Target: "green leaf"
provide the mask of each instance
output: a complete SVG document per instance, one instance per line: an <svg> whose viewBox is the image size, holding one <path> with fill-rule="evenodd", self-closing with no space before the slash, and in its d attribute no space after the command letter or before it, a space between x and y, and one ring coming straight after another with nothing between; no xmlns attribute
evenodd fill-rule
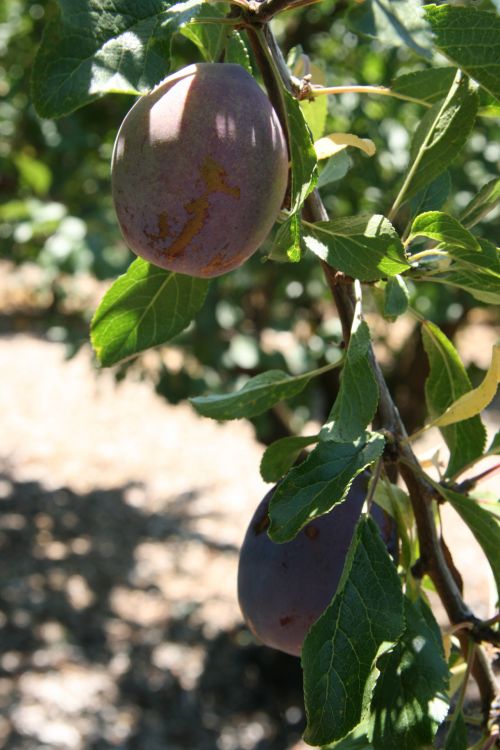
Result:
<svg viewBox="0 0 500 750"><path fill-rule="evenodd" d="M459 262L453 266L453 270L460 269L473 272L479 270L490 275L492 282L496 284L500 293L500 260L496 248L489 242L477 238L461 225L459 221L444 213L435 211L422 214L414 220L408 240L410 241L417 237L422 236L439 242L439 249L448 253L450 257Z"/></svg>
<svg viewBox="0 0 500 750"><path fill-rule="evenodd" d="M300 101L300 107L310 130L314 142L323 136L327 119L328 109L328 98L325 96L314 97L313 101L305 100Z"/></svg>
<svg viewBox="0 0 500 750"><path fill-rule="evenodd" d="M444 655L439 628L430 610L421 599L414 603L404 597L405 629L394 649L381 657L377 663L380 674L375 687L371 703L371 739L375 750L417 750L433 746L433 740L438 727L448 713L449 704L446 692L449 674Z"/></svg>
<svg viewBox="0 0 500 750"><path fill-rule="evenodd" d="M41 117L61 117L88 103L101 94L111 92L135 94L147 92L167 75L171 36L184 24L200 12L203 0L195 0L170 6L162 0L141 0L133 4L126 0L88 0L84 4L78 0L60 0L61 14L47 25L33 66L32 89L34 104Z"/></svg>
<svg viewBox="0 0 500 750"><path fill-rule="evenodd" d="M422 328L423 344L429 360L430 372L425 385L426 401L431 418L439 416L445 412L449 405L471 389L471 384L464 367L453 345L441 330L434 323L426 322ZM450 476L482 454L486 438L486 431L479 417L472 418L440 429L450 452L450 457L445 475Z"/></svg>
<svg viewBox="0 0 500 750"><path fill-rule="evenodd" d="M434 273L430 276L424 276L423 279L462 289L470 293L474 298L479 300L488 304L496 305L500 304L500 286L497 274L493 274L485 270L462 267L455 265L450 270L438 274Z"/></svg>
<svg viewBox="0 0 500 750"><path fill-rule="evenodd" d="M311 452L304 462L290 471L274 493L269 509L270 521L269 536L276 542L285 542L292 538L311 520L330 511L333 507L344 499L354 478L381 456L384 448L385 441L383 435L376 433L367 433L363 437L348 443L341 443L330 440L323 440Z"/></svg>
<svg viewBox="0 0 500 750"><path fill-rule="evenodd" d="M351 165L351 160L346 150L342 150L335 155L329 158L320 173L318 180L317 187L321 188L326 186L341 179L345 176ZM322 99L327 97L318 97Z"/></svg>
<svg viewBox="0 0 500 750"><path fill-rule="evenodd" d="M265 482L276 482L284 476L294 463L304 448L319 441L320 437L318 434L310 436L289 436L277 440L267 447L263 455L260 466L260 473Z"/></svg>
<svg viewBox="0 0 500 750"><path fill-rule="evenodd" d="M358 524L353 537L337 592L331 604L312 627L305 639L302 652L305 704L308 721L304 739L312 745L324 744L343 737L363 719L377 673L374 667L377 658L397 640L404 628L403 597L397 573L374 522L365 516Z"/></svg>
<svg viewBox="0 0 500 750"><path fill-rule="evenodd" d="M91 323L91 341L97 356L102 365L109 366L147 349L165 343L183 330L192 320L203 304L208 290L209 281L165 271L138 258L130 266L126 273L117 279L103 297Z"/></svg>
<svg viewBox="0 0 500 750"><path fill-rule="evenodd" d="M469 528L481 547L487 559L492 570L498 592L500 593L500 517L486 510L470 498L433 482L433 484L440 493L452 506Z"/></svg>
<svg viewBox="0 0 500 750"><path fill-rule="evenodd" d="M495 178L487 183L461 213L460 220L466 228L470 228L474 226L479 222L493 209L500 204L500 178Z"/></svg>
<svg viewBox="0 0 500 750"><path fill-rule="evenodd" d="M328 423L323 430L324 436L340 442L349 442L361 436L373 418L377 408L379 393L369 356L370 346L370 331L367 324L356 316L354 320L337 396L328 418Z"/></svg>
<svg viewBox="0 0 500 750"><path fill-rule="evenodd" d="M434 44L448 59L462 69L495 97L500 100L500 17L495 13L468 7L453 7L449 5L430 5L425 8L425 15L434 33Z"/></svg>
<svg viewBox="0 0 500 750"><path fill-rule="evenodd" d="M468 739L466 726L462 711L459 711L455 716L452 722L447 735L444 747L444 750L467 750Z"/></svg>
<svg viewBox="0 0 500 750"><path fill-rule="evenodd" d="M294 213L300 210L307 195L313 190L317 180L317 159L310 131L298 102L288 91L283 90L289 133L289 137L291 152L291 205L290 212Z"/></svg>
<svg viewBox="0 0 500 750"><path fill-rule="evenodd" d="M459 254L453 257L460 257L460 250L471 250L474 252L480 252L480 247L477 239L454 218L445 213L437 211L431 211L419 215L414 219L408 239L409 242L420 236L435 240L441 243L445 243L450 245L450 255L455 251Z"/></svg>
<svg viewBox="0 0 500 750"><path fill-rule="evenodd" d="M487 451L487 454L495 454L500 453L500 429L495 435Z"/></svg>
<svg viewBox="0 0 500 750"><path fill-rule="evenodd" d="M301 258L302 248L302 234L300 214L296 213L291 216L285 223L281 225L276 234L272 249L269 255L271 260L295 262L299 262Z"/></svg>
<svg viewBox="0 0 500 750"><path fill-rule="evenodd" d="M384 292L384 316L390 319L394 319L406 312L408 308L410 295L404 279L401 276L397 275L389 278L386 284Z"/></svg>
<svg viewBox="0 0 500 750"><path fill-rule="evenodd" d="M410 201L411 210L413 215L430 211L439 210L448 198L451 190L451 179L448 171L445 171L439 175L429 184L415 195Z"/></svg>
<svg viewBox="0 0 500 750"><path fill-rule="evenodd" d="M396 78L391 84L391 90L402 95L416 99L424 103L429 105L444 99L447 95L457 73L457 69L452 67L426 69L402 75Z"/></svg>
<svg viewBox="0 0 500 750"><path fill-rule="evenodd" d="M401 273L409 267L400 238L387 218L380 215L368 216L346 217L313 224L304 222L305 230L303 241L307 248L334 268L362 281L371 281Z"/></svg>
<svg viewBox="0 0 500 750"><path fill-rule="evenodd" d="M414 137L411 150L411 160L408 175L405 181L405 200L411 198L428 185L450 165L465 144L474 124L478 107L478 95L466 78L454 82L444 102L437 102L423 117Z"/></svg>
<svg viewBox="0 0 500 750"><path fill-rule="evenodd" d="M252 75L249 53L240 33L231 29L227 24L203 23L203 18L225 18L227 14L227 7L223 4L203 3L193 22L188 23L180 29L180 33L196 45L207 62L218 62L220 55L224 51L224 61L240 64Z"/></svg>
<svg viewBox="0 0 500 750"><path fill-rule="evenodd" d="M312 378L340 364L340 361L298 376L291 376L281 370L270 370L251 378L239 391L228 394L214 394L192 398L190 401L199 413L207 417L220 420L226 420L253 417L263 413L281 401L291 398L301 392Z"/></svg>
<svg viewBox="0 0 500 750"><path fill-rule="evenodd" d="M432 38L429 25L425 18L421 4L418 0L373 0L366 0L362 4L358 4L350 12L348 17L350 26L358 33L376 38L381 44L398 47L404 44L421 56L427 59L431 58Z"/></svg>

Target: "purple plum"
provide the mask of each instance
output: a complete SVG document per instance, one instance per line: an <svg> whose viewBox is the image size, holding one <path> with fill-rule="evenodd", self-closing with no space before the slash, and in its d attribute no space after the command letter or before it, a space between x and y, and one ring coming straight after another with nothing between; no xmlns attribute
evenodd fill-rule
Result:
<svg viewBox="0 0 500 750"><path fill-rule="evenodd" d="M277 116L268 98L251 75L240 65L220 63L200 63L185 68L168 77L152 91L139 99L125 117L116 138L112 159L112 192L119 224L127 244L136 254L165 269L197 277L215 277L238 267L256 251L268 235L282 206L288 182L289 160L285 136Z"/></svg>

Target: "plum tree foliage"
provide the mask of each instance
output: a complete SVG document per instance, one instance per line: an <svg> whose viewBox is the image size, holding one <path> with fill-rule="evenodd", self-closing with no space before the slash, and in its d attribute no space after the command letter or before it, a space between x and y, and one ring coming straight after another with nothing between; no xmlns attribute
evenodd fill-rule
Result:
<svg viewBox="0 0 500 750"><path fill-rule="evenodd" d="M113 194L118 220L128 246L139 256L106 293L91 322L91 342L103 367L116 364L169 341L197 319L207 296L210 278L238 268L265 243L264 269L320 268L336 309L344 343L340 349L324 336L330 355L323 367L297 374L274 368L253 374L235 391L194 397L194 408L212 419L256 418L301 393L314 378L340 367L340 383L320 430L314 435L291 434L268 445L260 467L264 480L276 485L258 507L241 550L239 600L251 630L267 644L302 656L308 743L341 750L359 742L375 750L434 747L439 726L448 750L464 750L468 745L467 723L479 726L463 705L467 680L475 679L481 698L481 747L493 747L499 733L493 714L498 688L487 656L500 639L498 617L480 621L464 600L451 549L445 546L446 530L438 527L438 504L450 503L475 535L499 585L500 579L500 530L498 510L471 493L485 469L473 470L479 460L500 453L499 435L488 441L481 413L493 399L500 377L499 348L494 348L485 380L474 387L453 343L435 321L424 321L412 305L416 285L439 290L461 290L474 306L489 307L500 303L500 262L497 246L482 233L500 200L500 180L494 175L459 212L449 200L455 159L466 152L483 120L500 113L500 20L492 2L423 4L420 0L368 0L354 4L320 2L316 9L353 32L345 38L346 54L356 55L356 45L371 45L374 60L389 55L399 69L394 80L348 82L329 87L321 73L321 58L312 62L301 48L281 50L279 35L292 17L297 24L313 0L240 0L170 4L164 1L88 0L64 0L60 15L48 23L33 69L33 97L43 117L60 117L104 94L141 94L118 132L112 163ZM349 188L349 162L344 151L362 148L373 157L373 147L355 133L328 133L327 96L368 95L379 113L392 96L415 113L407 164L392 197L373 184L379 205L370 213L346 215L339 200L337 215L329 215L332 182L338 197ZM437 425L450 456L437 478L419 463L372 346L372 332L365 311L377 305L389 323L406 314L420 325L428 373L423 375L428 423ZM439 595L454 632L446 647L425 594L430 587ZM380 506L399 534L396 549L382 523L374 523L369 511ZM450 678L450 667L464 671L462 690ZM333 61L339 76L344 58Z"/></svg>

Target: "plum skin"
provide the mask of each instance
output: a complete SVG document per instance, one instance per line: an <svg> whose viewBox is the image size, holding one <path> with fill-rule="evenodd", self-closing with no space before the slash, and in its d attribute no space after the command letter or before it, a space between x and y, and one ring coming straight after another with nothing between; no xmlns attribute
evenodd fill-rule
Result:
<svg viewBox="0 0 500 750"><path fill-rule="evenodd" d="M115 141L111 167L113 199L120 228L128 245L136 254L165 269L197 277L215 277L238 267L257 250L269 233L283 203L288 180L288 151L282 128L270 101L250 74L240 65L223 63L200 63L187 67L168 77L150 93L140 98L125 117Z"/></svg>
<svg viewBox="0 0 500 750"><path fill-rule="evenodd" d="M257 508L247 530L240 553L238 572L238 597L241 610L247 625L254 635L266 645L299 657L305 636L312 625L328 606L338 586L348 549L365 500L368 480L365 474L355 479L345 500L331 511L307 524L292 541L281 544L272 543L266 532L269 524L268 507L275 488L266 495ZM390 531L384 528L384 514L374 505L374 516L387 543Z"/></svg>

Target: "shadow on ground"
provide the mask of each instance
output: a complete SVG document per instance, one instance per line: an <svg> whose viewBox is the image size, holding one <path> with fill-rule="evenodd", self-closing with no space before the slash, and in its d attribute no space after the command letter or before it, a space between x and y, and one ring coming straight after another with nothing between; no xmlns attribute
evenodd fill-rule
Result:
<svg viewBox="0 0 500 750"><path fill-rule="evenodd" d="M7 475L0 475L0 555L3 562L0 571L0 742L7 750L64 749L175 750L180 747L201 750L279 750L289 748L298 740L303 723L300 668L298 660L256 645L242 626L213 632L200 615L200 602L183 596L167 600L164 579L157 585L140 570L148 565L147 550L172 550L166 578L174 592L179 550L192 539L215 555L235 556L238 550L205 537L194 529L193 492L170 500L161 513L146 513L126 500L131 486L79 495L64 487L51 492L34 482L18 483Z"/></svg>

